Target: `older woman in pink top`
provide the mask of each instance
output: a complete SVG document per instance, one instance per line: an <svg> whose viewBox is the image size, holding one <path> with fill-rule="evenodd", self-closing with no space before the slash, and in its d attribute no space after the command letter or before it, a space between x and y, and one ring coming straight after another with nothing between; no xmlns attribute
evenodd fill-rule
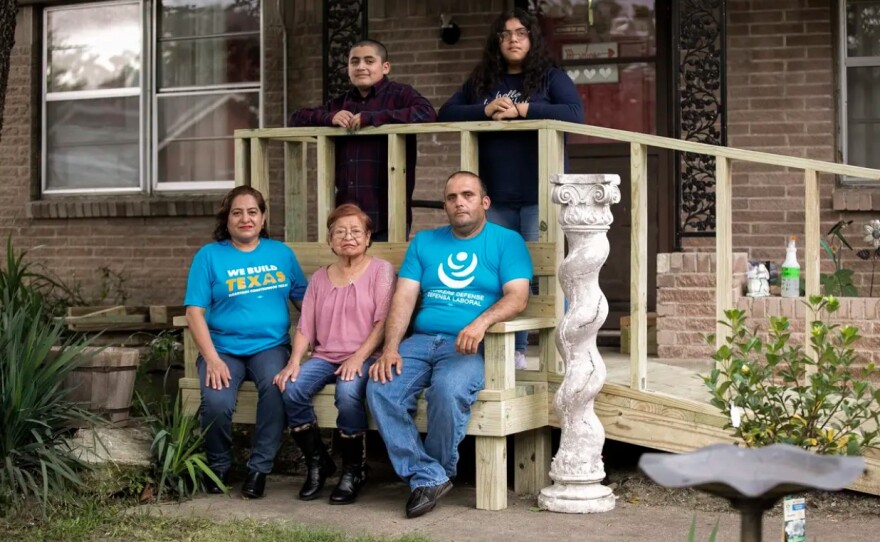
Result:
<svg viewBox="0 0 880 542"><path fill-rule="evenodd" d="M338 411L337 426L340 437L344 473L330 496L330 504L348 504L354 501L365 480L365 433L367 429L365 394L369 369L384 338L384 323L390 306L395 277L393 266L389 262L365 254L371 243L371 219L354 204L343 204L333 211L327 221L330 248L337 257L336 262L315 272L311 278L303 300L301 314L288 364L275 378L275 383L282 391L288 421L294 440L303 452L307 466L306 480L298 496L305 501L318 497L326 479L335 472L336 467L321 439L312 402L313 396L327 384L336 383L335 402ZM310 344L312 348L311 358L301 363Z"/></svg>

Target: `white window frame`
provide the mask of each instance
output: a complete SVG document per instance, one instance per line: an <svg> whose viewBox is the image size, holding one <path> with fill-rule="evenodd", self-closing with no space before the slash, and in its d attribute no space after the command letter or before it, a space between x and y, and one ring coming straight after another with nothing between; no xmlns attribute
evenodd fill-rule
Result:
<svg viewBox="0 0 880 542"><path fill-rule="evenodd" d="M158 182L158 102L160 95L158 91L156 55L159 49L157 35L159 4L158 0L114 0L86 2L45 8L43 13L41 115L41 193L49 195L129 194L173 194L213 192L231 189L235 184L235 180L194 181L190 182ZM119 97L139 95L139 132L140 136L139 155L140 180L139 187L47 189L47 102L81 98ZM80 9L137 3L140 7L141 45L141 63L140 84L139 88L112 89L66 92L61 96L52 96L47 92L48 74L48 16L53 11ZM259 37L260 63L259 83L237 83L192 87L176 87L173 92L161 95L188 95L227 92L238 90L258 93L258 128L264 127L265 69L265 34L266 0L261 0Z"/></svg>
<svg viewBox="0 0 880 542"><path fill-rule="evenodd" d="M151 175L154 180L152 187L155 192L168 193L207 190L228 190L235 186L235 180L192 181L188 182L159 182L158 177L159 158L158 123L159 99L163 96L187 96L229 92L236 90L258 92L258 127L262 128L264 124L263 105L264 101L265 61L265 5L268 0L260 0L260 37L259 41L260 59L260 76L258 84L248 83L234 83L219 85L176 87L171 91L160 93L158 89L158 65L156 58L159 49L158 41L159 1L153 1L151 32L153 36L150 52L152 69L151 74L152 91L150 100L153 113L151 117ZM228 33L223 36L230 36L238 33Z"/></svg>
<svg viewBox="0 0 880 542"><path fill-rule="evenodd" d="M110 2L94 2L46 8L43 14L42 60L41 121L41 194L90 194L113 193L121 194L142 193L146 184L145 171L145 109L144 90L148 72L145 52L146 38L144 31L144 22L143 0L119 0ZM140 113L139 124L139 186L126 188L122 187L111 188L47 189L47 163L48 159L47 146L47 104L52 101L61 101L90 98L135 96L139 96L139 109ZM49 36L48 19L51 12L93 8L99 6L127 5L139 4L141 13L140 21L141 29L141 54L140 87L134 88L106 89L57 93L60 96L50 96L48 89L48 46Z"/></svg>
<svg viewBox="0 0 880 542"><path fill-rule="evenodd" d="M849 99L847 91L847 69L851 67L880 67L880 56L874 57L848 57L846 18L846 9L851 0L842 0L838 5L838 29L839 41L838 45L839 51L839 85L840 103L838 120L839 128L840 155L843 163L849 164L848 149L849 144L848 137L848 123L847 116ZM853 177L841 176L840 183L847 186L878 186L878 181Z"/></svg>

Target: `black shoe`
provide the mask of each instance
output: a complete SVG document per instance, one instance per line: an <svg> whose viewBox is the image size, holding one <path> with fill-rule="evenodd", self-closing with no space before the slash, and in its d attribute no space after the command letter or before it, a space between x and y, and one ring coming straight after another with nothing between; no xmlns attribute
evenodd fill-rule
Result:
<svg viewBox="0 0 880 542"><path fill-rule="evenodd" d="M312 500L317 498L324 485L326 479L334 474L336 470L336 466L329 454L321 439L320 431L316 423L309 428L301 431L291 431L294 440L301 450L304 456L306 464L306 470L305 481L299 493L299 498L303 500Z"/></svg>
<svg viewBox="0 0 880 542"><path fill-rule="evenodd" d="M338 440L342 453L343 471L338 483L330 495L329 502L333 505L344 505L353 503L356 499L358 493L366 481L366 467L365 435L361 434L353 437L340 436Z"/></svg>
<svg viewBox="0 0 880 542"><path fill-rule="evenodd" d="M412 491L406 505L406 514L408 518L415 518L423 515L434 509L438 500L450 491L453 487L451 481L447 481L437 486L419 487Z"/></svg>
<svg viewBox="0 0 880 542"><path fill-rule="evenodd" d="M205 476L203 481L206 494L225 494L228 490L228 471L220 473L215 473L222 483L223 487L217 484L212 478Z"/></svg>
<svg viewBox="0 0 880 542"><path fill-rule="evenodd" d="M263 498L267 474L254 471L250 471L247 476L242 486L241 491L242 496L249 499Z"/></svg>

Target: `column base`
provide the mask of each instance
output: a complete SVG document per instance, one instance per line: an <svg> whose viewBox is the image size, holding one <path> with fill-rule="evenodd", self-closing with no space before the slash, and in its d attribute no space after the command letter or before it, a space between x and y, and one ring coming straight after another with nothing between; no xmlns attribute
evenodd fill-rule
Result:
<svg viewBox="0 0 880 542"><path fill-rule="evenodd" d="M538 504L541 509L555 512L577 514L598 513L612 511L615 506L615 497L611 489L596 482L589 483L557 483L542 489L538 497Z"/></svg>

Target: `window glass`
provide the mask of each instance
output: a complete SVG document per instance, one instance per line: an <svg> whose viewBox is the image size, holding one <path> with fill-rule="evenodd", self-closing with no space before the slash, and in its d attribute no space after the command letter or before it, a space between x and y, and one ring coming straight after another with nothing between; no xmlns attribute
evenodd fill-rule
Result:
<svg viewBox="0 0 880 542"><path fill-rule="evenodd" d="M222 34L245 32L260 33L260 0L161 0L160 5L159 29L158 33L159 39L190 37L199 37Z"/></svg>
<svg viewBox="0 0 880 542"><path fill-rule="evenodd" d="M218 85L233 83L260 83L260 37L256 36L210 38L162 42L159 81L160 88Z"/></svg>
<svg viewBox="0 0 880 542"><path fill-rule="evenodd" d="M848 164L880 169L880 67L853 67L847 69L847 118Z"/></svg>
<svg viewBox="0 0 880 542"><path fill-rule="evenodd" d="M138 3L124 4L98 5L73 9L50 11L47 15L47 92L78 91L115 88L138 87L141 82L141 12Z"/></svg>
<svg viewBox="0 0 880 542"><path fill-rule="evenodd" d="M851 57L880 56L880 1L876 0L862 1L849 1L846 6L846 39L847 55Z"/></svg>
<svg viewBox="0 0 880 542"><path fill-rule="evenodd" d="M46 188L52 190L118 188L136 188L140 186L140 131L139 96L55 101L46 103Z"/></svg>
<svg viewBox="0 0 880 542"><path fill-rule="evenodd" d="M180 96L163 96L158 101L158 174L163 183L213 181L234 180L234 147L233 130L258 127L259 96L257 92L238 92Z"/></svg>
<svg viewBox="0 0 880 542"><path fill-rule="evenodd" d="M845 93L840 122L845 126L843 139L845 143L842 154L846 163L853 165L880 169L880 0L848 0L841 7L841 23L845 41L841 53L843 57L842 76Z"/></svg>

